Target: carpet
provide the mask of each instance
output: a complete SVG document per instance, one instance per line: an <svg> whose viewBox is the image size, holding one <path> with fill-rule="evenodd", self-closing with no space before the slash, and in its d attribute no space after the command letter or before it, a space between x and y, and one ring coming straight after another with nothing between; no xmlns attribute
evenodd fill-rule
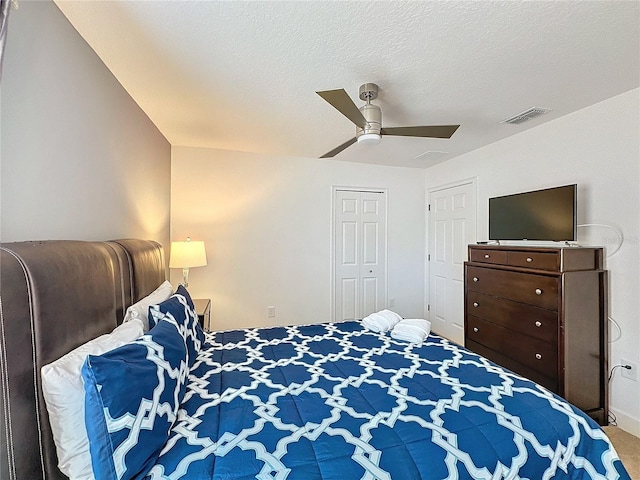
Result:
<svg viewBox="0 0 640 480"><path fill-rule="evenodd" d="M608 426L603 428L613 444L615 449L632 479L635 480L640 480L640 438L637 437L617 427Z"/></svg>

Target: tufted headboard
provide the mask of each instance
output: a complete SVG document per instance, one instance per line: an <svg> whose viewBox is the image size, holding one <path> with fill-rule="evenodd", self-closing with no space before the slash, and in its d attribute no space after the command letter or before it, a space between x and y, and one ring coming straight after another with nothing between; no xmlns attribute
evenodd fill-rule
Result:
<svg viewBox="0 0 640 480"><path fill-rule="evenodd" d="M54 480L67 478L57 469L57 457L40 383L40 369L87 341L113 330L123 319L127 307L150 293L164 281L166 268L162 246L156 242L134 239L125 239L103 242L89 242L68 240L7 243L0 247L0 395L2 408L0 412L0 478L12 480Z"/></svg>

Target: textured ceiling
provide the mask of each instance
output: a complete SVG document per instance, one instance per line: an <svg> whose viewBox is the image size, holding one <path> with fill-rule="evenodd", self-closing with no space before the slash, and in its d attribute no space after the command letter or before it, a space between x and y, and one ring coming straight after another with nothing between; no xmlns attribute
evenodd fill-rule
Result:
<svg viewBox="0 0 640 480"><path fill-rule="evenodd" d="M383 127L419 125L458 124L462 125L450 140L385 136L378 146L353 145L334 158L338 160L424 168L640 86L640 1L378 1L120 1L55 0L57 5L172 145L206 147L281 155L318 157L356 135L354 126L314 92L343 87L359 107L358 88L364 82L378 83L381 92L376 102L383 110ZM533 106L553 109L550 113L516 126L498 122Z"/></svg>

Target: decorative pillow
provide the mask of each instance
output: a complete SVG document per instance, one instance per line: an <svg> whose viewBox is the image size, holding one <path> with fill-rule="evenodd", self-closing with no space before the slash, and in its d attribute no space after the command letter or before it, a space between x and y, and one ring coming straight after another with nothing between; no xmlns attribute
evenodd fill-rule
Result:
<svg viewBox="0 0 640 480"><path fill-rule="evenodd" d="M41 367L42 386L58 458L58 466L64 474L73 479L86 480L93 479L89 442L84 420L85 402L85 392L80 370L88 354L98 355L121 346L143 335L143 322L138 318L117 327L111 334L103 335L80 346L54 362Z"/></svg>
<svg viewBox="0 0 640 480"><path fill-rule="evenodd" d="M152 305L149 310L149 321L152 326L158 323L162 320L166 321L174 325L180 333L184 339L187 350L187 358L189 366L192 366L201 348L204 341L204 334L199 324L193 301L185 287L180 285L175 294L168 299L158 305Z"/></svg>
<svg viewBox="0 0 640 480"><path fill-rule="evenodd" d="M135 341L99 356L89 355L81 370L85 385L85 421L89 440L93 470L96 480L124 480L142 477L154 464L167 439L185 392L186 379L189 371L184 339L170 322L159 322L153 329Z"/></svg>
<svg viewBox="0 0 640 480"><path fill-rule="evenodd" d="M174 291L170 282L165 280L156 290L128 308L125 314L124 323L134 318L138 318L142 320L145 326L145 334L153 326L149 324L148 310L149 311L149 306L160 303L168 299Z"/></svg>

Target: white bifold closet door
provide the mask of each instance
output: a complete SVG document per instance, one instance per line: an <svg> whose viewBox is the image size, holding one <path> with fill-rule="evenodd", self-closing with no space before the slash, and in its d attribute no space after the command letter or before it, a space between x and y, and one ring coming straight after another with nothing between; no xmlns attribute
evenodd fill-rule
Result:
<svg viewBox="0 0 640 480"><path fill-rule="evenodd" d="M362 318L385 307L386 301L386 194L382 192L372 192L336 190L334 206L334 254L335 290L334 294L335 314L335 321Z"/></svg>

